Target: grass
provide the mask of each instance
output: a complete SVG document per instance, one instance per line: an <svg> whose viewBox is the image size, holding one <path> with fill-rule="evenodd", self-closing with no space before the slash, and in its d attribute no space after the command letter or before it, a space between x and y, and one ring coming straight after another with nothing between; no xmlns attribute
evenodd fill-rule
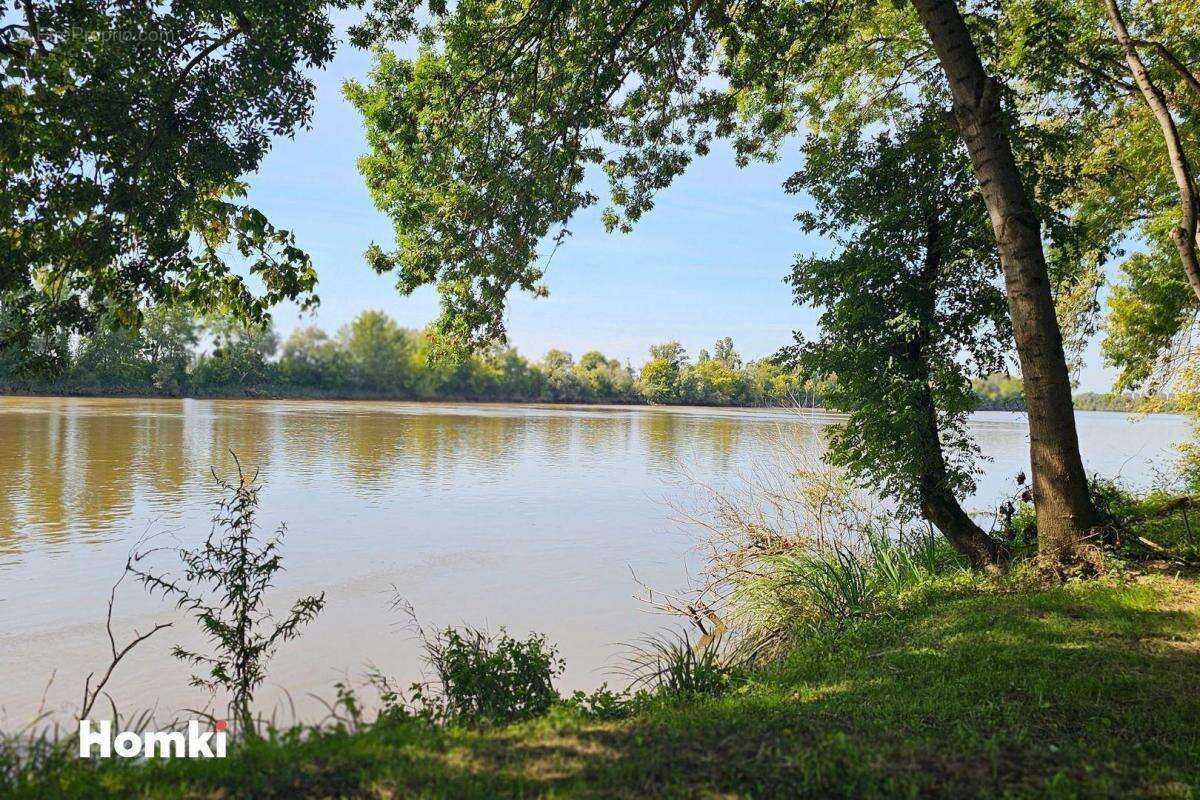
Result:
<svg viewBox="0 0 1200 800"><path fill-rule="evenodd" d="M561 706L532 722L490 729L435 728L416 720L391 721L354 732L328 731L298 740L259 741L235 749L227 760L162 762L150 764L63 762L6 795L15 798L64 798L589 797L918 797L1200 797L1200 580L1163 573L1042 587L1019 573L996 582L962 574L933 581L903 596L887 614L858 620L837 634L807 636L784 659L754 672L721 696L652 701L627 720L595 723Z"/></svg>

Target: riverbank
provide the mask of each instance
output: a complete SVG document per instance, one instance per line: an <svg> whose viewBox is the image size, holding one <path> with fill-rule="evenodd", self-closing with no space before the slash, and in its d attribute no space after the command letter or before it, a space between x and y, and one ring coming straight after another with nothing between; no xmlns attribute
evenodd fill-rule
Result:
<svg viewBox="0 0 1200 800"><path fill-rule="evenodd" d="M322 390L308 387L268 386L231 387L185 391L154 390L141 387L22 387L0 386L0 397L71 397L137 399L276 400L363 401L437 403L472 403L506 405L555 405L593 407L614 406L651 406L644 398L619 396L588 400L537 398L480 397L469 395L424 396L402 393L339 389ZM717 408L781 408L792 407L791 403L711 403L682 401L657 403L653 405Z"/></svg>
<svg viewBox="0 0 1200 800"><path fill-rule="evenodd" d="M592 407L615 406L649 406L645 398L621 396L594 400L506 398L480 398L468 395L427 397L401 393L338 389L322 390L311 387L268 386L230 387L188 391L158 390L141 387L76 386L0 386L0 397L67 397L145 399L298 400L452 403L460 402L517 405L555 405ZM1134 413L1180 413L1172 404L1159 404L1142 410L1136 402L1124 399L1120 402L1113 401L1111 395L1086 393L1075 398L1075 409L1082 411L1104 411L1127 414ZM706 408L792 408L800 404L806 409L825 412L821 405L809 405L801 398L789 402L749 403L707 403L699 401L662 402L653 404L663 406L688 406ZM982 399L975 411L998 411L1024 413L1024 403L1018 401Z"/></svg>
<svg viewBox="0 0 1200 800"><path fill-rule="evenodd" d="M1046 587L1018 574L995 582L964 575L925 586L886 617L867 621L833 639L813 637L780 662L754 674L723 697L658 702L623 721L597 722L561 707L532 722L494 730L437 729L413 719L310 733L302 742L285 737L236 748L225 761L179 760L130 767L112 759L97 766L72 761L11 793L13 798L346 797L641 797L652 796L977 797L1114 796L1193 797L1200 787L1200 611L1200 581L1173 571Z"/></svg>

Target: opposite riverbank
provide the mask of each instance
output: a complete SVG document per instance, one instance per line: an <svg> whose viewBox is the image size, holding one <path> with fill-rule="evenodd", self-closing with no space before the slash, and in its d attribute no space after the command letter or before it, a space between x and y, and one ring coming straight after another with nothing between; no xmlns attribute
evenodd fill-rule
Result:
<svg viewBox="0 0 1200 800"><path fill-rule="evenodd" d="M450 403L459 402L523 405L606 406L691 406L709 408L793 408L797 406L822 411L826 410L811 397L756 403L706 402L695 400L666 401L651 404L641 397L617 396L595 400L507 398L481 398L470 395L435 396L417 396L407 393L338 389L321 390L310 387L270 386L226 387L184 391L136 387L90 386L62 386L52 385L0 385L0 397L69 397L147 399L307 400L334 401L362 401ZM1076 410L1128 413L1180 413L1173 403L1160 401L1151 406L1146 404L1143 398L1105 393L1082 393L1074 397ZM1025 412L1023 398L981 397L976 411Z"/></svg>

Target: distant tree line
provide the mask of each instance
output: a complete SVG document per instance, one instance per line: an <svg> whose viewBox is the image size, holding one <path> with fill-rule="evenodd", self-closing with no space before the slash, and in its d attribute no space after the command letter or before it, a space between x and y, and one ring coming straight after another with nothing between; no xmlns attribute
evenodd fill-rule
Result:
<svg viewBox="0 0 1200 800"><path fill-rule="evenodd" d="M11 391L105 394L374 397L421 400L476 400L734 405L784 405L806 391L797 374L768 360L743 362L729 337L717 341L712 353L702 349L694 362L676 340L651 347L649 358L639 369L593 350L577 358L562 350L550 350L541 361L531 361L511 347L495 347L452 362L431 358L433 343L423 332L404 328L382 311L366 310L332 336L317 326L299 327L282 340L273 329L220 320L201 324L182 308L156 308L146 312L144 324L135 330L115 325L72 337L63 332L40 343L43 357L37 362L63 365L54 373L37 372L17 351L0 352L0 386Z"/></svg>
<svg viewBox="0 0 1200 800"><path fill-rule="evenodd" d="M1077 410L1134 412L1139 411L1172 412L1180 410L1177 403L1167 397L1157 396L1152 399L1130 392L1116 392L1108 393L1084 392L1073 395L1074 406ZM1025 400L1021 378L1001 373L996 373L973 381L972 388L978 399L976 410L991 410L1024 411Z"/></svg>

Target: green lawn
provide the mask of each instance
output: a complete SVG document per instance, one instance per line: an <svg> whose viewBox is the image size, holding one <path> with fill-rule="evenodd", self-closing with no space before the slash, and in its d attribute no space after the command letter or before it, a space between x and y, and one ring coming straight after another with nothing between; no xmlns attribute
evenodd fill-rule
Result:
<svg viewBox="0 0 1200 800"><path fill-rule="evenodd" d="M356 734L330 733L296 744L264 742L239 749L224 761L177 761L137 767L108 763L102 770L73 765L19 791L16 797L293 798L360 797L757 797L939 796L944 797L1200 797L1200 583L1167 575L1051 588L1022 588L1015 581L984 587L961 581L926 591L890 617L865 623L835 639L811 643L725 697L655 707L628 721L589 724L562 711L536 722L493 731L432 730L415 721L376 727Z"/></svg>

